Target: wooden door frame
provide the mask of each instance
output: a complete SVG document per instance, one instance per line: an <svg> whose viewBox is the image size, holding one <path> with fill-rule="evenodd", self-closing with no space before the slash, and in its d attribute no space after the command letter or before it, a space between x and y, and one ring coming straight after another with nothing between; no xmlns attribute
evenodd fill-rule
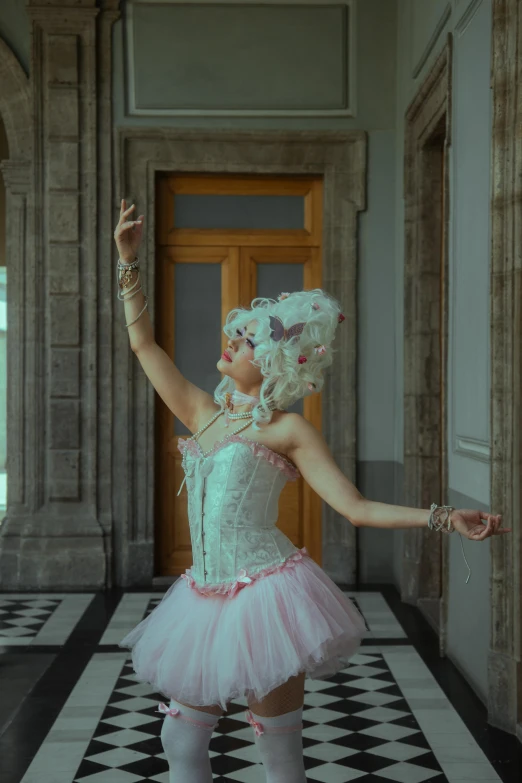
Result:
<svg viewBox="0 0 522 783"><path fill-rule="evenodd" d="M275 175L310 175L323 177L323 287L341 301L346 319L336 337L336 361L327 369L322 397L323 434L339 467L351 481L355 480L356 457L357 263L357 215L366 205L366 173L367 141L366 132L278 132L182 131L167 128L158 130L125 128L116 133L116 192L136 205L138 214L145 214L145 229L141 253L143 286L149 297L149 312L153 326L155 317L155 192L157 175L162 172L225 174L232 173ZM114 488L114 521L119 527L121 545L115 553L123 586L150 586L154 577L154 484L156 473L154 434L154 390L128 348L128 337L115 317L114 329L115 383L118 389L118 408L126 417L113 436L114 460L121 468L119 487ZM322 500L323 568L337 582L354 583L356 571L356 529Z"/></svg>

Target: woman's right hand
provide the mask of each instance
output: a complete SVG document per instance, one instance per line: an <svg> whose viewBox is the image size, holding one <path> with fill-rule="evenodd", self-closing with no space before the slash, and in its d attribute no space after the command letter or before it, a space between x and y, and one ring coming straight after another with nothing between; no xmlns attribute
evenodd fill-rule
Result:
<svg viewBox="0 0 522 783"><path fill-rule="evenodd" d="M125 200L122 199L120 209L120 219L114 233L114 237L118 250L119 256L125 263L131 263L135 260L142 237L144 216L142 214L136 221L128 220L129 215L135 207L135 204L127 209Z"/></svg>

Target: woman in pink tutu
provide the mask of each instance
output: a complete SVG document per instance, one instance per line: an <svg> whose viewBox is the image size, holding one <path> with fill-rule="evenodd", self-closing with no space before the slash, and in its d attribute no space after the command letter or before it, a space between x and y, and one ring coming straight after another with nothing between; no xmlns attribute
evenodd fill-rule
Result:
<svg viewBox="0 0 522 783"><path fill-rule="evenodd" d="M194 435L178 441L185 477L179 491L186 485L193 559L193 567L169 588L159 605L119 643L131 649L135 674L170 701L158 707L165 716L161 737L169 765L171 782L210 783L212 776L208 751L211 734L230 699L247 697L247 718L252 727L269 783L300 783L306 781L301 734L305 678L326 678L345 666L365 634L365 621L349 599L303 549L297 549L277 527L278 499L285 484L301 475L324 500L356 526L399 528L425 527L450 533L455 529L474 541L502 532L498 516L432 504L431 510L407 508L367 501L337 467L321 434L300 415L284 411L298 399L322 390L324 370L332 363L335 332L344 319L338 301L320 289L283 293L277 299L255 298L248 309L236 308L228 314L224 328L229 343L217 366L224 376L212 396L185 380L155 341L141 288L137 253L144 220L131 221L123 200L115 236L119 252L118 275L131 345L158 394Z"/></svg>

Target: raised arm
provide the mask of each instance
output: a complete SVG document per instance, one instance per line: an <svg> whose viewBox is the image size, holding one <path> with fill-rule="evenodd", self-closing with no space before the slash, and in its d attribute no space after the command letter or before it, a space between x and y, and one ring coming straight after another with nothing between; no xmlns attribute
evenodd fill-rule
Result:
<svg viewBox="0 0 522 783"><path fill-rule="evenodd" d="M146 307L146 300L142 287L142 282L139 278L139 268L127 270L124 275L119 272L118 277L118 283L120 294L124 299L125 323L129 324L128 331L131 349L136 352L141 346L154 341L153 330ZM120 207L120 217L114 233L114 237L119 255L119 260L125 264L131 265L137 260L137 253L142 239L144 215L135 220L130 219L135 206L126 207L126 201L122 199Z"/></svg>
<svg viewBox="0 0 522 783"><path fill-rule="evenodd" d="M118 274L118 283L122 297L131 348L156 391L172 413L193 433L197 431L199 418L205 410L212 411L215 407L212 396L193 384L184 377L167 354L155 341L151 322L146 306L147 300L141 288L142 283L138 267ZM121 200L120 217L114 236L121 261L131 265L135 262L143 231L143 214L136 222L128 219L135 205L126 209L126 201Z"/></svg>

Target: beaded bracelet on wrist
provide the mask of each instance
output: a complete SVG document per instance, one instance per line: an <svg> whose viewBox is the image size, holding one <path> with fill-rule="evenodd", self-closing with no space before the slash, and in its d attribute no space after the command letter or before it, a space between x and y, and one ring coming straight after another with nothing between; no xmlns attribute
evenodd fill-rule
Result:
<svg viewBox="0 0 522 783"><path fill-rule="evenodd" d="M428 523L429 529L439 532L450 533L454 532L455 528L454 528L450 518L451 511L453 511L455 507L447 506L439 506L435 503L433 503L430 508L430 515ZM444 519L439 519L439 513L445 513L446 515Z"/></svg>
<svg viewBox="0 0 522 783"><path fill-rule="evenodd" d="M117 294L119 301L125 301L129 300L142 290L142 286L132 293L131 293L138 283L141 283L139 269L140 265L140 261L137 256L134 262L128 264L119 259L117 263L118 285L120 289ZM138 315L130 322L123 325L127 329L137 321L148 307L148 297L144 293L144 306ZM138 269L135 283L127 290L123 291L127 284L131 282L130 272L135 269Z"/></svg>
<svg viewBox="0 0 522 783"><path fill-rule="evenodd" d="M118 268L131 269L138 267L140 265L140 261L139 257L136 256L135 260L132 262L126 262L119 258L117 264L118 262Z"/></svg>

